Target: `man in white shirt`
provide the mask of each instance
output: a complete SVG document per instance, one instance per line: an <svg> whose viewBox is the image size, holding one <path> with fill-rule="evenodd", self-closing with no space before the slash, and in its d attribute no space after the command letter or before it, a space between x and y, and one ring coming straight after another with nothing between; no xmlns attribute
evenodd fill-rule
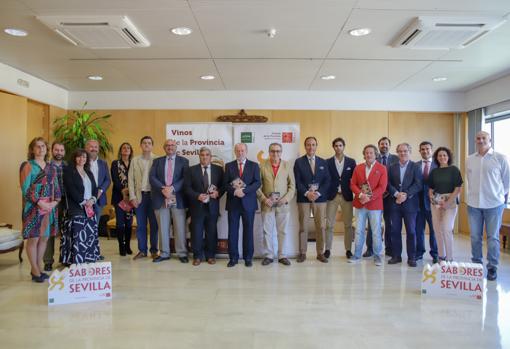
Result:
<svg viewBox="0 0 510 349"><path fill-rule="evenodd" d="M497 268L499 260L499 230L501 226L503 212L510 187L510 172L507 158L503 154L495 152L491 147L491 135L484 131L480 131L476 135L475 140L477 151L468 157L466 163L466 169L468 185L467 190L468 216L471 234L472 256L472 261L476 263L483 263L483 227L486 226L488 250L487 257L488 261L487 268L487 279L492 281L497 279Z"/></svg>

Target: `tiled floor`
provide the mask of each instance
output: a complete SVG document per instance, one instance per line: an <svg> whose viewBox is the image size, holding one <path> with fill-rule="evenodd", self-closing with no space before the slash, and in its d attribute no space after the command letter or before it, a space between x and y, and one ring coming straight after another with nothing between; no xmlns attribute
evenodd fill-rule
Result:
<svg viewBox="0 0 510 349"><path fill-rule="evenodd" d="M116 241L101 240L103 252L113 265L114 301L47 307L47 286L30 282L28 262L18 265L15 252L0 256L0 348L289 348L510 348L510 254L502 253L498 282L488 282L486 302L432 298L425 298L420 295L421 262L417 268L408 268L406 264L377 267L368 259L357 265L346 264L341 237L335 237L333 256L328 264L318 263L311 254L304 264L293 263L290 267L274 264L263 268L258 260L251 269L242 265L227 269L225 259L213 266L203 264L198 267L182 264L176 259L155 265L148 259L134 262L131 258L117 256ZM464 237L456 237L455 260L469 261L470 242Z"/></svg>

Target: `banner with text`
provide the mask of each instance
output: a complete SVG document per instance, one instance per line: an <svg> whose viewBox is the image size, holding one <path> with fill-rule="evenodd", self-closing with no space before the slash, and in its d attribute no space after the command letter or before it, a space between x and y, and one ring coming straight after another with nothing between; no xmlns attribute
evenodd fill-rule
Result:
<svg viewBox="0 0 510 349"><path fill-rule="evenodd" d="M242 142L247 144L248 148L248 158L253 161L257 162L259 165L268 159L268 148L271 143L278 143L282 144L282 159L288 161L293 166L294 162L299 155L300 143L300 128L299 124L291 123L248 123L246 124L234 124L233 129L234 144ZM284 253L290 257L296 256L299 248L299 242L298 238L299 226L297 206L295 197L290 203L291 207L290 219L287 228L286 240L284 244ZM255 217L254 230L254 236L255 256L259 257L263 256L263 231L260 210L258 210ZM276 232L273 233L274 239L273 244L277 247ZM238 244L241 248L242 243ZM242 240L242 233L240 237Z"/></svg>
<svg viewBox="0 0 510 349"><path fill-rule="evenodd" d="M225 164L233 159L232 128L232 123L170 123L166 125L166 138L175 140L177 143L177 151L178 155L185 157L190 161L190 167L199 163L199 149L204 146L210 148L212 153L212 163L223 168ZM221 198L220 205L220 216L218 220L218 253L227 253L228 225L228 220L225 206L226 194ZM189 231L187 235L189 239Z"/></svg>
<svg viewBox="0 0 510 349"><path fill-rule="evenodd" d="M74 264L69 267L62 270L63 271L56 270L50 275L48 290L48 305L68 304L112 299L112 273L111 262L97 262L99 263L81 264Z"/></svg>

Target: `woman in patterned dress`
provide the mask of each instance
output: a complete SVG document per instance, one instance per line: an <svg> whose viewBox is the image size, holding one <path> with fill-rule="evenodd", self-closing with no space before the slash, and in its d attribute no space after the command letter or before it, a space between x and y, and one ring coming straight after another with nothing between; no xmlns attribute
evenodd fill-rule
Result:
<svg viewBox="0 0 510 349"><path fill-rule="evenodd" d="M118 153L118 159L113 161L111 167L111 176L113 184L111 203L115 207L116 225L116 231L119 244L119 254L122 256L133 254L130 246L132 223L133 213L133 209L129 201L128 177L128 173L133 153L132 146L128 143L123 143L120 147Z"/></svg>
<svg viewBox="0 0 510 349"><path fill-rule="evenodd" d="M96 262L99 257L99 249L98 242L96 238L98 229L94 209L97 199L98 189L93 175L89 168L88 154L82 149L78 149L73 152L71 159L71 164L64 169L63 178L66 195L67 205L67 213L68 217L64 225L61 247L60 261L65 265Z"/></svg>
<svg viewBox="0 0 510 349"><path fill-rule="evenodd" d="M30 143L28 147L28 160L22 163L20 170L20 183L23 199L22 217L23 231L23 236L27 241L26 247L27 253L31 266L31 271L32 281L40 283L49 278L49 276L43 272L40 266L44 253L46 249L47 241L50 236L55 236L58 231L58 211L56 207L61 197L61 189L59 185L56 168L48 163L49 154L47 142L41 137L36 137Z"/></svg>

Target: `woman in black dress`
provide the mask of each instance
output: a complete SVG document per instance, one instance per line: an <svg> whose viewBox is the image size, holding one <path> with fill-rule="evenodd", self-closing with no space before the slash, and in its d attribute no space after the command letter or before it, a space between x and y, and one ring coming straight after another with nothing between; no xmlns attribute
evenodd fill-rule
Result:
<svg viewBox="0 0 510 349"><path fill-rule="evenodd" d="M128 143L123 143L120 147L118 153L118 159L113 161L111 167L111 176L113 183L112 195L111 202L115 209L116 221L116 231L119 244L119 254L122 256L133 254L130 245L133 214L133 209L129 201L128 177L128 173L133 153L132 146Z"/></svg>
<svg viewBox="0 0 510 349"><path fill-rule="evenodd" d="M95 216L94 207L96 203L98 189L93 175L89 168L88 155L84 149L76 149L72 155L71 164L64 169L63 176L64 187L66 192L67 218L64 227L62 240L60 262L65 265L96 262L99 258L99 249L97 237L97 222Z"/></svg>

